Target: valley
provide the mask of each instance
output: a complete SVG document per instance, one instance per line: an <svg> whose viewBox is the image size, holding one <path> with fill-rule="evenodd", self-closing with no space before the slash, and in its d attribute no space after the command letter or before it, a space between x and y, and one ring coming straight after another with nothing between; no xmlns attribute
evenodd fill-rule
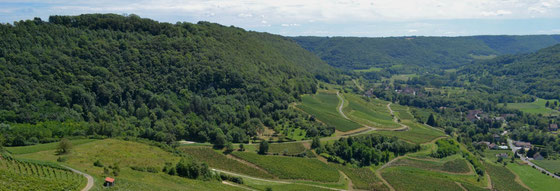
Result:
<svg viewBox="0 0 560 191"><path fill-rule="evenodd" d="M133 15L101 14L84 14L76 16L52 16L46 21L39 19L18 21L13 24L0 24L0 104L0 190L333 190L497 190L501 191L520 190L547 191L560 187L560 181L551 174L560 175L559 88L555 76L560 67L559 35L435 37L389 37L385 38L331 37L288 37L207 22L170 24Z"/></svg>

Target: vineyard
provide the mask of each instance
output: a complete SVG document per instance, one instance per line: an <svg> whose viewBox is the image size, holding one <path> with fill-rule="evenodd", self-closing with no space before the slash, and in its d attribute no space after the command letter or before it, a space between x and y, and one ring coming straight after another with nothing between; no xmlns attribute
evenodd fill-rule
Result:
<svg viewBox="0 0 560 191"><path fill-rule="evenodd" d="M0 190L79 190L84 187L86 183L86 179L82 176L60 167L46 163L45 164L25 161L15 159L9 158L0 158Z"/></svg>

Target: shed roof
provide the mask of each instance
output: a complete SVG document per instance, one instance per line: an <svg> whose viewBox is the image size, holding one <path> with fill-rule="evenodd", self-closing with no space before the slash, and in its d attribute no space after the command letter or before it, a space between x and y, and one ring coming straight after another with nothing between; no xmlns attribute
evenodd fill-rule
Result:
<svg viewBox="0 0 560 191"><path fill-rule="evenodd" d="M105 180L107 182L109 182L113 183L114 181L114 179L110 177L106 177Z"/></svg>

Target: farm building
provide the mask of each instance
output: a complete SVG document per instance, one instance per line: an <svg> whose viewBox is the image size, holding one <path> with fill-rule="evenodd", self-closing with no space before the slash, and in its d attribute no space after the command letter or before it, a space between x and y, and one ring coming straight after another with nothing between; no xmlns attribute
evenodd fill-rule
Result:
<svg viewBox="0 0 560 191"><path fill-rule="evenodd" d="M527 142L519 141L515 141L514 144L516 147L521 147L527 149L531 148L531 143Z"/></svg>
<svg viewBox="0 0 560 191"><path fill-rule="evenodd" d="M484 112L481 110L469 110L467 116L468 119L472 121L479 120L480 118L479 114L481 114Z"/></svg>
<svg viewBox="0 0 560 191"><path fill-rule="evenodd" d="M501 158L507 158L510 156L506 153L499 153L501 154L497 154L496 157Z"/></svg>
<svg viewBox="0 0 560 191"><path fill-rule="evenodd" d="M104 186L108 187L113 186L114 186L114 181L116 180L110 177L106 177L105 180Z"/></svg>
<svg viewBox="0 0 560 191"><path fill-rule="evenodd" d="M536 160L543 160L544 158L540 153L536 153L533 155L533 159Z"/></svg>

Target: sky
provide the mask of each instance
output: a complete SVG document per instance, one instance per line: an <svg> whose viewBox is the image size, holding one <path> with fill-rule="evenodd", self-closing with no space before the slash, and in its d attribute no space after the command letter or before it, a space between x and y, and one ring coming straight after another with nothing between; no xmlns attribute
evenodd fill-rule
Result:
<svg viewBox="0 0 560 191"><path fill-rule="evenodd" d="M0 0L0 22L7 23L39 17L47 21L49 15L76 15L90 13L136 14L142 17L170 23L208 21L228 26L232 25L249 30L291 36L352 36L375 37L400 36L450 36L491 35L560 34L560 0L159 0L74 0L70 1L56 0Z"/></svg>

